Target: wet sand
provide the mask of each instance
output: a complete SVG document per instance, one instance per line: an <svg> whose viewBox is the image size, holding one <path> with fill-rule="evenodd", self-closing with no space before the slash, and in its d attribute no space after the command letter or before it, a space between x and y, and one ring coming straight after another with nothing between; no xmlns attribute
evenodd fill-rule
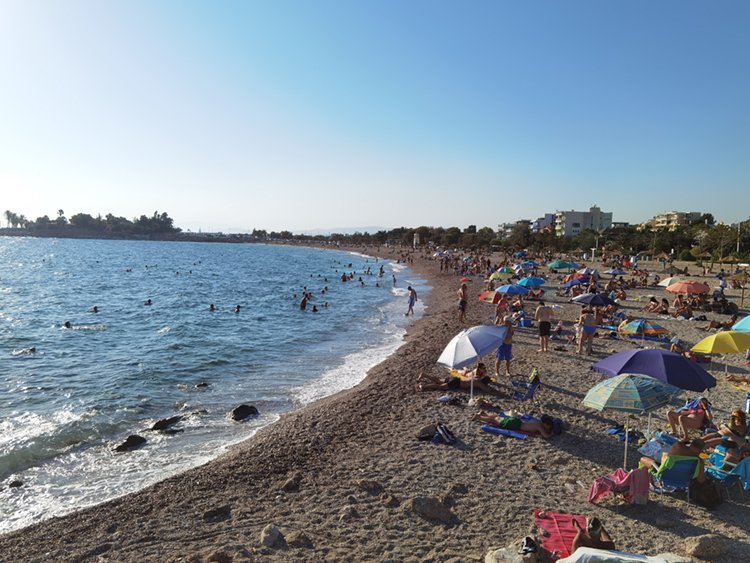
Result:
<svg viewBox="0 0 750 563"><path fill-rule="evenodd" d="M372 369L360 385L290 414L213 462L113 501L0 536L0 561L11 561L481 561L489 548L515 544L533 530L532 508L599 516L621 549L650 555L670 551L679 553L686 537L712 533L721 536L728 551L716 562L750 560L748 500L730 500L711 512L686 503L684 495L652 497L648 506L623 505L613 499L594 506L585 500L592 480L622 465L623 444L603 431L613 423L626 420L621 414L591 411L580 404L585 392L603 377L589 370L591 363L613 352L636 346L637 341L596 339L592 357L574 355L572 347L553 340L552 346L565 346L566 350L539 354L536 329L518 329L515 336L513 373L523 378L536 366L543 382L537 404L512 402L504 384L487 398L504 407L538 415L545 412L565 420L566 432L547 441L539 438L523 441L485 434L471 418L477 408L438 403L441 392L418 392L414 380L421 370L442 376L446 371L434 363L445 345L460 329L456 308L457 275L440 272L436 261L415 256L413 270L433 284L424 316L410 327L403 346L386 361ZM726 420L732 407L741 406L746 388L722 381L723 369L714 364L712 373L721 381L710 393L717 419ZM415 439L418 429L442 419L459 439L457 446L435 445ZM449 525L429 520L413 512L416 497L437 497L450 509ZM706 323L665 319L646 314L693 345L707 334L697 329ZM472 299L468 311L469 324L489 323L494 307ZM561 306L554 314L566 321L566 335L579 309L564 298L551 297L547 303ZM287 546L274 548L261 545L261 531L271 523L285 535ZM634 313L646 302L633 300L648 294L665 295L661 287L629 292L626 311ZM728 356L731 373L747 373L743 355ZM469 287L474 297L483 289L480 276ZM633 416L629 421L645 430L645 421ZM656 426L662 426L667 408L657 414ZM707 314L709 319L725 320L728 316ZM630 449L631 461L640 454Z"/></svg>

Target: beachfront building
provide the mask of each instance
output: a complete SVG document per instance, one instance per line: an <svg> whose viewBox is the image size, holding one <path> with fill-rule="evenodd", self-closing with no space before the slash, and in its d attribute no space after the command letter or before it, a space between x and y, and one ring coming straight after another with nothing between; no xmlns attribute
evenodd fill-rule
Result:
<svg viewBox="0 0 750 563"><path fill-rule="evenodd" d="M587 211L557 211L555 215L555 231L557 236L572 237L587 229L599 232L611 228L612 224L612 212L602 212L598 206L593 206Z"/></svg>
<svg viewBox="0 0 750 563"><path fill-rule="evenodd" d="M555 213L545 213L544 217L537 218L531 225L531 230L534 234L542 232L549 231L554 232L555 224Z"/></svg>
<svg viewBox="0 0 750 563"><path fill-rule="evenodd" d="M640 225L640 230L649 230L653 231L660 230L665 230L674 231L679 227L689 225L694 222L701 220L703 216L703 212L688 212L670 211L655 216L651 219L645 222Z"/></svg>
<svg viewBox="0 0 750 563"><path fill-rule="evenodd" d="M532 223L530 220L524 220L526 219L513 222L499 224L497 233L499 238L505 239L512 235L517 226L526 226L530 228Z"/></svg>

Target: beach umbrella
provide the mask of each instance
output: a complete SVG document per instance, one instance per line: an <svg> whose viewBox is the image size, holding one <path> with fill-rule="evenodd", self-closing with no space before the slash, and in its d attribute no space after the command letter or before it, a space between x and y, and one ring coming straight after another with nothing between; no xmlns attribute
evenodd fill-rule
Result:
<svg viewBox="0 0 750 563"><path fill-rule="evenodd" d="M595 306L606 306L616 303L611 299L605 295L598 293L587 293L578 296L572 299L573 302L580 304Z"/></svg>
<svg viewBox="0 0 750 563"><path fill-rule="evenodd" d="M600 411L607 410L630 413L649 413L649 428L646 433L650 433L650 413L655 410L670 403L673 395L680 391L676 388L647 375L624 373L605 380L597 384L588 391L582 402L586 406ZM628 429L626 424L624 468L627 464Z"/></svg>
<svg viewBox="0 0 750 563"><path fill-rule="evenodd" d="M530 288L538 287L545 284L546 280L536 277L530 276L520 280L517 284L527 288L532 287Z"/></svg>
<svg viewBox="0 0 750 563"><path fill-rule="evenodd" d="M684 390L701 392L716 385L716 379L698 364L681 355L664 350L647 348L627 350L613 354L593 364L592 369L611 377L624 373L637 373L644 374Z"/></svg>
<svg viewBox="0 0 750 563"><path fill-rule="evenodd" d="M515 253L514 256L515 257L519 258L524 257L528 254L527 253L526 251L519 251Z"/></svg>
<svg viewBox="0 0 750 563"><path fill-rule="evenodd" d="M732 331L750 332L750 315L745 317L739 321L732 327Z"/></svg>
<svg viewBox="0 0 750 563"><path fill-rule="evenodd" d="M557 259L547 263L547 267L553 269L569 269L577 267L576 263L561 260Z"/></svg>
<svg viewBox="0 0 750 563"><path fill-rule="evenodd" d="M464 277L463 276L460 280L460 283L471 283L472 281L471 279Z"/></svg>
<svg viewBox="0 0 750 563"><path fill-rule="evenodd" d="M744 352L750 348L750 332L738 331L722 331L704 338L690 349L695 352L709 354L728 354ZM728 370L728 366L725 360L725 374Z"/></svg>
<svg viewBox="0 0 750 563"><path fill-rule="evenodd" d="M538 266L534 261L528 260L523 262L519 264L525 268L537 268Z"/></svg>
<svg viewBox="0 0 750 563"><path fill-rule="evenodd" d="M685 281L679 281L668 286L665 290L672 293L683 294L698 294L707 293L711 290L708 285L695 281L687 280Z"/></svg>
<svg viewBox="0 0 750 563"><path fill-rule="evenodd" d="M661 287L668 287L673 284L678 282L683 281L683 278L678 276L672 276L674 277L669 277L664 279L660 281L657 285Z"/></svg>
<svg viewBox="0 0 750 563"><path fill-rule="evenodd" d="M599 277L599 274L597 270L591 268L585 267L575 272L582 275L589 276Z"/></svg>
<svg viewBox="0 0 750 563"><path fill-rule="evenodd" d="M478 325L463 330L451 339L436 362L450 368L459 369L465 367L476 361L483 356L497 349L506 336L507 330L506 326L486 325ZM473 397L473 378L470 387L470 402Z"/></svg>
<svg viewBox="0 0 750 563"><path fill-rule="evenodd" d="M563 282L567 282L574 279L582 279L586 281L590 280L590 276L576 272L566 276L563 278Z"/></svg>
<svg viewBox="0 0 750 563"><path fill-rule="evenodd" d="M492 280L497 280L502 278L503 276L503 274L499 271L495 271L497 272L494 272L488 277Z"/></svg>
<svg viewBox="0 0 750 563"><path fill-rule="evenodd" d="M492 304L496 304L500 301L503 296L503 294L499 292L495 291L486 291L479 294L479 300L488 303Z"/></svg>
<svg viewBox="0 0 750 563"><path fill-rule="evenodd" d="M605 271L605 274L616 276L619 275L624 275L628 273L624 270L617 268L616 269L612 269Z"/></svg>
<svg viewBox="0 0 750 563"><path fill-rule="evenodd" d="M563 286L563 288L569 288L573 286L582 284L589 283L589 279L587 278L575 278L566 282Z"/></svg>
<svg viewBox="0 0 750 563"><path fill-rule="evenodd" d="M515 273L515 271L512 267L508 266L503 266L497 270L498 272L506 274L511 274Z"/></svg>
<svg viewBox="0 0 750 563"><path fill-rule="evenodd" d="M528 289L522 286L515 284L506 284L497 288L496 291L509 295L526 295L530 292Z"/></svg>
<svg viewBox="0 0 750 563"><path fill-rule="evenodd" d="M692 347L692 351L700 353L713 354L723 354L744 352L745 350L750 349L750 333L739 331L722 331L705 338Z"/></svg>
<svg viewBox="0 0 750 563"><path fill-rule="evenodd" d="M658 337L669 333L669 330L655 323L644 319L628 322L617 330L623 334L636 335L642 335L644 342L646 336L653 337Z"/></svg>

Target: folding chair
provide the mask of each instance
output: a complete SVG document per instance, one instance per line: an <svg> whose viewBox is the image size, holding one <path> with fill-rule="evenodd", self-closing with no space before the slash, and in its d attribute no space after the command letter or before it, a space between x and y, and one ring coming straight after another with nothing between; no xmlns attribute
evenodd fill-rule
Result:
<svg viewBox="0 0 750 563"><path fill-rule="evenodd" d="M734 468L738 465L735 463L726 461L727 448L725 444L720 443L715 448L708 458L705 467L705 473L717 481L723 487L727 494L727 498L730 498L729 489L732 485L738 485L743 499L744 499L744 491L741 480L740 475L733 472Z"/></svg>
<svg viewBox="0 0 750 563"><path fill-rule="evenodd" d="M685 490L687 495L687 501L690 505L690 496L689 487L690 483L699 473L699 459L695 457L685 456L667 456L660 465L650 471L654 483L652 488L661 495L679 490Z"/></svg>
<svg viewBox="0 0 750 563"><path fill-rule="evenodd" d="M533 368L529 376L526 380L511 380L511 384L513 388L512 395L511 394L512 399L521 402L528 400L532 400L532 402L536 402L535 394L541 385L541 381L539 377L537 369Z"/></svg>

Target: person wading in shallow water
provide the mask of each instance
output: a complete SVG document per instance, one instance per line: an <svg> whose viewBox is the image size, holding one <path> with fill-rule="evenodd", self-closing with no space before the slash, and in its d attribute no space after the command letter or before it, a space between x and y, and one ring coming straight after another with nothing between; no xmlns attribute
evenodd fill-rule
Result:
<svg viewBox="0 0 750 563"><path fill-rule="evenodd" d="M404 316L414 315L414 310L413 308L418 298L417 293L411 286L408 286L409 295L408 300L408 308L407 312Z"/></svg>

